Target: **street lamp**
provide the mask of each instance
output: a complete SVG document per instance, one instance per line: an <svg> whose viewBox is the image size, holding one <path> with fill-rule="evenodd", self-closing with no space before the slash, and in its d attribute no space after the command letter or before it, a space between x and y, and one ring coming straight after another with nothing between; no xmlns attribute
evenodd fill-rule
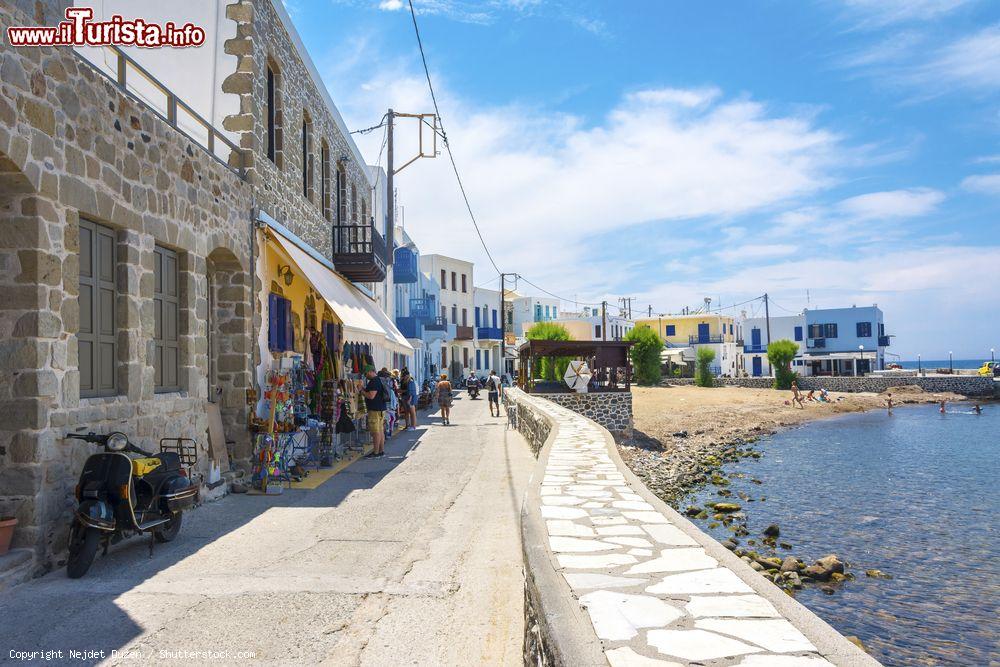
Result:
<svg viewBox="0 0 1000 667"><path fill-rule="evenodd" d="M949 351L949 373L953 373L953 355L952 351Z"/></svg>
<svg viewBox="0 0 1000 667"><path fill-rule="evenodd" d="M861 358L861 362L862 363L858 364L863 366L864 358L864 345L859 345L859 349ZM863 370L861 374L863 375Z"/></svg>

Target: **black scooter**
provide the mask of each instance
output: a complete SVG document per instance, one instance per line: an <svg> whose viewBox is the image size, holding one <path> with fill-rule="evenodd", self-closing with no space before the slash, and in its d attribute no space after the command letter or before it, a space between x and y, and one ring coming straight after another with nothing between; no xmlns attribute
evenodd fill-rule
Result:
<svg viewBox="0 0 1000 667"><path fill-rule="evenodd" d="M135 534L151 533L150 554L155 542L169 542L177 536L182 522L182 512L193 507L201 485L190 479L190 467L196 462L197 450L193 440L178 438L166 438L160 441L161 452L157 454L148 453L131 443L125 434L118 432L102 435L91 433L85 434L67 434L66 438L83 440L103 447L104 452L91 455L86 462L76 489L77 507L70 531L67 573L70 578L81 578L90 568L100 544L106 554L109 546ZM139 454L141 458L131 458L127 453Z"/></svg>
<svg viewBox="0 0 1000 667"><path fill-rule="evenodd" d="M466 386L470 399L478 399L479 393L481 388L479 378L470 377L466 382Z"/></svg>

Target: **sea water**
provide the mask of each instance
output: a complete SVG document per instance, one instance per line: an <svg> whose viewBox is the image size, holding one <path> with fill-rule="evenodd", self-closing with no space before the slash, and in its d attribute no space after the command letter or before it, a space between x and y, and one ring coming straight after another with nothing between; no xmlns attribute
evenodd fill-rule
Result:
<svg viewBox="0 0 1000 667"><path fill-rule="evenodd" d="M723 472L746 474L731 479L732 497L718 497L718 487L707 487L685 499L681 506L723 501L739 502L747 513L750 535L739 540L760 539L762 530L772 522L780 525L780 541L790 543L791 550L778 549L778 556L790 554L809 562L832 552L848 563L856 579L839 584L832 596L811 585L795 594L797 599L842 633L859 637L874 657L887 665L951 664L958 665L988 665L1000 662L1000 536L996 527L1000 509L1000 404L987 404L977 416L970 404L950 404L947 414L939 414L937 405L910 406L827 419L777 434L758 443L763 456L728 465ZM707 529L708 520L696 522L720 541L732 535L725 526ZM867 569L879 569L893 579L867 578ZM754 502L740 500L739 493L747 494Z"/></svg>

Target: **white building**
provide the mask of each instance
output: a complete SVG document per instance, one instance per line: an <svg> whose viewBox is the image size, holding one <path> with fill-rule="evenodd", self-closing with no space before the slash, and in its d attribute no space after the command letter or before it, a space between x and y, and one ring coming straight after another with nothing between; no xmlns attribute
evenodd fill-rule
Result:
<svg viewBox="0 0 1000 667"><path fill-rule="evenodd" d="M602 315L601 308L584 307L580 312L562 312L555 321L568 330L573 340L596 340L618 341L622 340L626 334L636 326L635 322L626 318L606 313Z"/></svg>
<svg viewBox="0 0 1000 667"><path fill-rule="evenodd" d="M805 329L805 314L776 317L770 318L770 338L768 338L768 321L765 317L745 318L742 324L744 339L743 353L744 357L744 368L747 374L753 377L773 377L773 371L767 357L767 348L769 341L785 339L795 342L798 347L797 357L799 357L804 349L803 336ZM794 369L803 374L802 370L793 364Z"/></svg>
<svg viewBox="0 0 1000 667"><path fill-rule="evenodd" d="M440 317L456 327L454 338L442 346L441 367L453 379L466 376L474 364L475 345L474 316L474 267L472 262L437 254L421 255L419 262L420 270L427 273L441 285L439 307Z"/></svg>
<svg viewBox="0 0 1000 667"><path fill-rule="evenodd" d="M481 288L474 288L475 354L473 369L478 376L488 376L491 369L499 373L501 369L500 358L500 346L502 334L502 323L500 315L500 291Z"/></svg>
<svg viewBox="0 0 1000 667"><path fill-rule="evenodd" d="M535 323L545 321L552 321L558 318L560 309L560 300L553 298L520 295L508 289L507 298L511 305L509 308L512 315L513 333L518 337L523 337L526 331L532 327Z"/></svg>

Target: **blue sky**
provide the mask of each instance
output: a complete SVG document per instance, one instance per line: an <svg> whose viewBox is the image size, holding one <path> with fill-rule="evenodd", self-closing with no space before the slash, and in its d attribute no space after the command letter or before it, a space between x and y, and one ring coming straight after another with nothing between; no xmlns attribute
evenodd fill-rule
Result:
<svg viewBox="0 0 1000 667"><path fill-rule="evenodd" d="M453 150L491 250L504 271L516 271L559 295L588 302L627 296L657 312L675 312L708 296L725 307L768 291L782 314L810 307L879 303L894 341L891 351L904 357L985 356L1000 344L1000 6L989 0L840 0L732 2L579 2L536 0L415 0L431 71ZM375 125L388 106L411 113L432 111L405 2L393 0L286 0L289 11L350 128ZM414 163L397 178L407 229L425 251L457 255L477 261L476 284L496 286L462 203L446 157ZM400 124L398 153L412 151L417 129ZM358 140L374 163L383 137L377 132Z"/></svg>

